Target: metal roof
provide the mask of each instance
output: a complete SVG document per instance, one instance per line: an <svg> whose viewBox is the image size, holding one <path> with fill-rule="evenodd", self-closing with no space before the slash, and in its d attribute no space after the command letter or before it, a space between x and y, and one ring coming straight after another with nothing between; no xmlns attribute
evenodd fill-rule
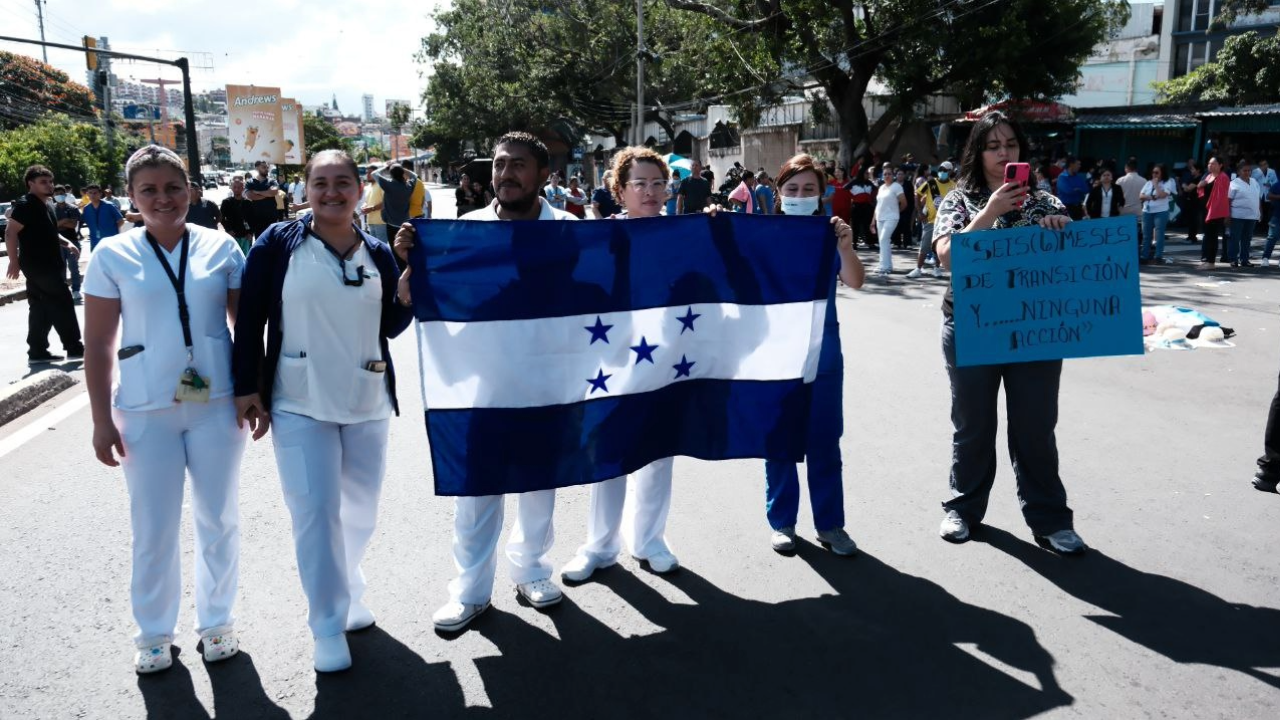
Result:
<svg viewBox="0 0 1280 720"><path fill-rule="evenodd" d="M1149 114L1117 113L1101 115L1078 115L1076 127L1088 129L1139 128L1189 128L1197 126L1198 122L1194 116L1181 114Z"/></svg>
<svg viewBox="0 0 1280 720"><path fill-rule="evenodd" d="M1220 107L1213 110L1200 112L1195 115L1200 117L1258 116L1273 115L1280 115L1280 104L1262 104L1234 107Z"/></svg>

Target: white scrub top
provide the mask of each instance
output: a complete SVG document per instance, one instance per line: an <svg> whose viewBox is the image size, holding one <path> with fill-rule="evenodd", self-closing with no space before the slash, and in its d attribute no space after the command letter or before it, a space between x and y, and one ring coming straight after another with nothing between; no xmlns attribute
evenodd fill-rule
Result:
<svg viewBox="0 0 1280 720"><path fill-rule="evenodd" d="M369 362L384 361L380 345L382 305L382 279L363 239L345 263L346 279L354 281L358 268L363 266L364 283L359 286L344 285L342 265L317 236L309 233L291 254L282 292L282 349L274 381L272 408L322 421L346 425L389 418L393 411L385 373L368 369Z"/></svg>
<svg viewBox="0 0 1280 720"><path fill-rule="evenodd" d="M181 375L190 365L210 382L210 399L232 396L231 357L232 342L227 320L227 292L240 288L245 258L234 239L222 232L188 223L188 261L185 280L185 292L190 315L193 359L189 361L181 326L175 289L141 228L103 239L92 255L81 287L86 295L120 300L122 321L119 347L143 346L144 350L117 362L119 378L112 404L122 410L155 410L172 406ZM176 278L180 266L182 242L170 253L162 250Z"/></svg>

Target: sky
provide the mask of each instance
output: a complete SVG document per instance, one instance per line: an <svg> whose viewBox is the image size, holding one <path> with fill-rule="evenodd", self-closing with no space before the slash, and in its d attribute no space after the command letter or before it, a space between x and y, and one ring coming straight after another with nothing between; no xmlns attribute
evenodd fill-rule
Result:
<svg viewBox="0 0 1280 720"><path fill-rule="evenodd" d="M238 84L280 87L283 95L310 106L329 102L334 94L343 113L360 114L363 93L373 94L375 113L383 114L386 99L410 100L416 112L425 81L421 74L426 68L413 60L423 38L434 28L428 17L436 7L448 7L449 0L223 0L46 0L44 7L46 41L80 45L83 35L107 36L114 50L174 58L186 50L193 61L192 82L194 92ZM0 0L0 35L39 39L34 0ZM162 77L181 81L177 67L115 60L112 71L123 80ZM81 83L86 82L84 53L49 48L48 61ZM0 49L41 58L40 46L0 41ZM211 59L213 71L194 69Z"/></svg>

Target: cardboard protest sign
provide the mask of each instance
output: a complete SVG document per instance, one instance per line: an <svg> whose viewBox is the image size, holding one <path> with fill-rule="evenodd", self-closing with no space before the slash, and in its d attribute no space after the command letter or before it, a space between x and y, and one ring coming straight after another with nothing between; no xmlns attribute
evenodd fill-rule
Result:
<svg viewBox="0 0 1280 720"><path fill-rule="evenodd" d="M1063 231L1048 230L1037 226L954 234L952 238L952 275L957 366L966 366L1143 353L1136 218L1126 216L1070 223Z"/></svg>
<svg viewBox="0 0 1280 720"><path fill-rule="evenodd" d="M228 129L232 162L249 165L261 160L281 164L285 162L285 147L281 109L281 92L279 88L236 85L227 85Z"/></svg>
<svg viewBox="0 0 1280 720"><path fill-rule="evenodd" d="M295 99L287 98L282 98L280 103L283 126L284 163L294 165L302 165L306 156L302 114L302 107Z"/></svg>

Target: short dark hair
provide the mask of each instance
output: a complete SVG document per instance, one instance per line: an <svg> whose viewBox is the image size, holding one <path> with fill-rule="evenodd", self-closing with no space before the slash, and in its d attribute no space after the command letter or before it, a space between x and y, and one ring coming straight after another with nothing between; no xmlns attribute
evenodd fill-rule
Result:
<svg viewBox="0 0 1280 720"><path fill-rule="evenodd" d="M90 184L86 185L83 191L87 194L89 192L95 190L101 192L101 187L97 184Z"/></svg>
<svg viewBox="0 0 1280 720"><path fill-rule="evenodd" d="M390 177L397 182L402 182L406 179L405 169L399 165L392 165L389 170Z"/></svg>
<svg viewBox="0 0 1280 720"><path fill-rule="evenodd" d="M43 177L53 178L54 176L51 170L44 166L39 164L29 166L24 173L24 180L28 185L38 178Z"/></svg>
<svg viewBox="0 0 1280 720"><path fill-rule="evenodd" d="M1130 157L1126 162L1125 169L1136 170L1138 167L1138 161L1136 157Z"/></svg>
<svg viewBox="0 0 1280 720"><path fill-rule="evenodd" d="M524 145L530 152L534 156L538 169L549 168L549 152L545 144L535 136L529 133L521 131L507 132L495 142L493 149L496 156L498 147L503 145L514 144Z"/></svg>
<svg viewBox="0 0 1280 720"><path fill-rule="evenodd" d="M745 170L741 175L741 179L744 181L748 180L755 179L755 174L749 170Z"/></svg>
<svg viewBox="0 0 1280 720"><path fill-rule="evenodd" d="M994 110L985 114L975 124L970 134L961 157L960 167L957 177L957 185L966 192L980 192L986 188L985 174L982 163L982 155L989 135L997 126L1006 125L1011 129L1020 147L1020 158L1029 148L1026 138L1018 124L1002 111Z"/></svg>
<svg viewBox="0 0 1280 720"><path fill-rule="evenodd" d="M403 159L405 160L400 161L400 166L407 170L413 170L413 164L412 160L408 159Z"/></svg>

